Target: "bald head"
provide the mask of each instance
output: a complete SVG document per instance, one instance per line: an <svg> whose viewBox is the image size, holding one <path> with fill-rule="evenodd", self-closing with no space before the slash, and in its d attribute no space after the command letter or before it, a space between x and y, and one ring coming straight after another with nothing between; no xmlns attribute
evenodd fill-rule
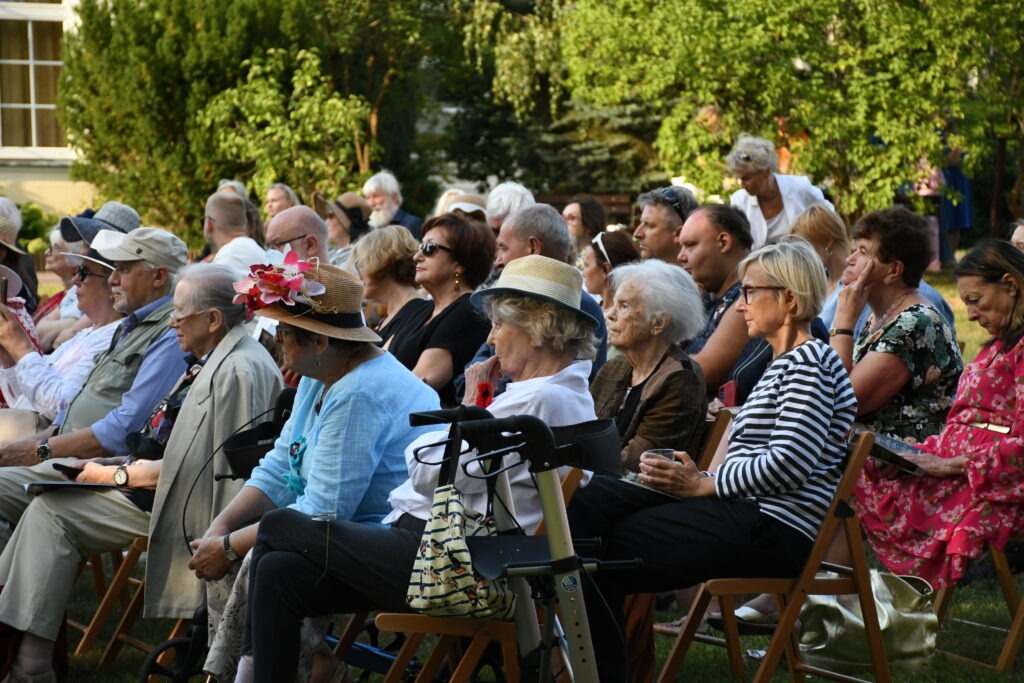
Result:
<svg viewBox="0 0 1024 683"><path fill-rule="evenodd" d="M327 249L328 229L326 224L311 207L299 205L282 210L270 222L266 231L266 247L284 251L289 247L305 260L315 257L326 263L328 259Z"/></svg>

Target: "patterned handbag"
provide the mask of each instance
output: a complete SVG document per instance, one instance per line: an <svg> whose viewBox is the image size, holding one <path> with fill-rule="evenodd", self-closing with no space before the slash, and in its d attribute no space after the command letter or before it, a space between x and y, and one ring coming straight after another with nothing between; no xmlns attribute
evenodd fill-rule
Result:
<svg viewBox="0 0 1024 683"><path fill-rule="evenodd" d="M457 456L445 458L441 464L438 485L434 492L430 515L425 527L410 579L406 600L410 608L424 614L433 616L508 619L513 616L515 605L515 595L503 579L487 580L474 571L472 558L466 542L466 537L497 535L493 517L465 508L461 493L453 484L459 460Z"/></svg>

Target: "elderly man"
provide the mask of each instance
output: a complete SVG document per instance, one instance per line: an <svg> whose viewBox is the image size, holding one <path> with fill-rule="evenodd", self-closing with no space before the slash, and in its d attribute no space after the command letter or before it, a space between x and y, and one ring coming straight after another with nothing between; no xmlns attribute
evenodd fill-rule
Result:
<svg viewBox="0 0 1024 683"><path fill-rule="evenodd" d="M508 216L520 210L537 204L531 191L519 183L511 182L504 182L494 187L489 193L485 210L488 224L497 234Z"/></svg>
<svg viewBox="0 0 1024 683"><path fill-rule="evenodd" d="M546 204L534 204L518 211L509 216L502 225L497 239L494 269L497 274L511 261L525 256L537 254L567 263L572 253L572 240L566 223L557 210ZM594 378L607 357L607 328L602 310L594 298L584 291L581 301L581 309L600 323L597 332L599 344L590 379ZM490 358L494 353L494 348L484 343L467 367ZM464 391L464 379L461 374L456 380L456 392L460 399ZM503 382L496 389L496 395L504 388Z"/></svg>
<svg viewBox="0 0 1024 683"><path fill-rule="evenodd" d="M299 205L300 202L295 192L287 185L283 183L275 183L266 190L265 210L268 221L272 219L278 214L285 209Z"/></svg>
<svg viewBox="0 0 1024 683"><path fill-rule="evenodd" d="M671 186L645 193L638 198L638 203L642 210L640 223L634 232L642 259L656 258L676 265L676 255L678 251L676 240L682 225L699 205L693 194L684 187Z"/></svg>
<svg viewBox="0 0 1024 683"><path fill-rule="evenodd" d="M94 239L93 248L117 266L110 278L115 309L127 315L113 339L111 348L100 356L78 395L53 423L59 427L0 449L0 465L13 466L0 469L0 521L0 546L5 546L15 525L28 503L23 490L24 483L55 478L50 458L84 458L129 455L128 435L139 431L158 402L166 396L186 367L176 332L167 325L173 307L172 296L178 273L186 264L187 248L180 239L161 229L143 227L126 234L103 229Z"/></svg>
<svg viewBox="0 0 1024 683"><path fill-rule="evenodd" d="M293 250L301 260L319 259L323 263L329 263L328 246L328 226L312 208L300 205L283 210L271 220L267 228L266 239L267 248L286 254Z"/></svg>
<svg viewBox="0 0 1024 683"><path fill-rule="evenodd" d="M209 197L206 204L204 222L204 234L211 249L213 263L229 267L239 280L246 277L252 264L266 262L266 252L249 236L249 227L245 200L233 192L219 191Z"/></svg>
<svg viewBox="0 0 1024 683"><path fill-rule="evenodd" d="M402 199L400 184L393 174L387 171L381 171L367 180L363 185L362 192L372 209L369 221L373 227L382 227L394 224L401 225L409 230L416 239L420 239L423 219L408 213L401 209Z"/></svg>

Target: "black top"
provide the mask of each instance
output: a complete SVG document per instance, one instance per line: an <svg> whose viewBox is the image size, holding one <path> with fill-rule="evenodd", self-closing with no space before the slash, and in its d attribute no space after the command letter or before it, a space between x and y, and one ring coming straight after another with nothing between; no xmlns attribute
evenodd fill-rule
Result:
<svg viewBox="0 0 1024 683"><path fill-rule="evenodd" d="M376 331L382 340L382 346L388 344L388 340L392 338L402 338L420 328L430 316L433 308L433 302L423 299L412 299L405 304Z"/></svg>

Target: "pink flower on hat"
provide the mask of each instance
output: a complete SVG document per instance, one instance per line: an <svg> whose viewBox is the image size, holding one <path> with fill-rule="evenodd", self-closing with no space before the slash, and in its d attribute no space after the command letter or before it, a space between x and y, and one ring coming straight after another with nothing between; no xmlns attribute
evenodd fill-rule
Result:
<svg viewBox="0 0 1024 683"><path fill-rule="evenodd" d="M326 291L323 283L304 277L303 272L316 268L316 264L300 260L295 252L288 252L283 265L255 264L250 267L250 276L234 283L234 288L237 293L233 303L245 303L247 310L247 317L251 317L254 311L274 304L294 306L296 302L310 304L310 297L321 295Z"/></svg>

